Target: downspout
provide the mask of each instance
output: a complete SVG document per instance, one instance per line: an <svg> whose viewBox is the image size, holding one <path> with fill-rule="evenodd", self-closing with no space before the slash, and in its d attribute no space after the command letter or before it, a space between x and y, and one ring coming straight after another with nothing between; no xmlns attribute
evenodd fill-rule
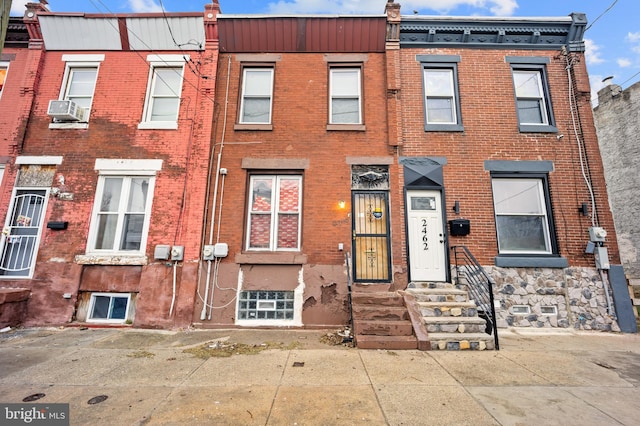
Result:
<svg viewBox="0 0 640 426"><path fill-rule="evenodd" d="M209 234L209 245L212 245L214 240L214 231L216 211L217 197L219 182L222 155L223 151L226 131L230 77L231 63L231 56L228 57L228 64L225 97L225 103L223 117L223 124L221 140L217 160L214 188L214 192L212 205ZM207 273L205 283L205 295L203 301L203 306L201 312L200 319L203 320L207 317L207 312L210 284L211 286L211 275L212 261L207 259ZM212 294L211 298L213 301L213 289L211 289Z"/></svg>

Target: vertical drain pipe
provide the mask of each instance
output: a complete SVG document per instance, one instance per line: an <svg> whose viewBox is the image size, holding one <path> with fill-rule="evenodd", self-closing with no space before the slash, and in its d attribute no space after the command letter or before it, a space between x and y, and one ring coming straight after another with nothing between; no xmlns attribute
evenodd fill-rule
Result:
<svg viewBox="0 0 640 426"><path fill-rule="evenodd" d="M230 78L231 60L231 56L229 56L228 61L227 77L225 98L225 102L222 133L216 168L216 174L214 188L214 193L212 205L211 220L209 234L209 245L213 245L213 238L215 219L216 206L222 155L226 130L227 120L228 102ZM205 295L201 312L200 319L204 321L207 317L207 300L209 295L209 291L211 283L211 260L207 260L207 273L205 283ZM213 305L213 289L211 289L211 300Z"/></svg>

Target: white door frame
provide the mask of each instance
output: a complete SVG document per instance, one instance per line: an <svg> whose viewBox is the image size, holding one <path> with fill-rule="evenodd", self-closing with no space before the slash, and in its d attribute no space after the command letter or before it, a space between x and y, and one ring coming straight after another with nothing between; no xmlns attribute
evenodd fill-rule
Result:
<svg viewBox="0 0 640 426"><path fill-rule="evenodd" d="M448 248L446 235L443 191L438 189L408 189L405 196L408 262L409 266L409 277L411 281L423 281L444 282L449 279L449 273Z"/></svg>

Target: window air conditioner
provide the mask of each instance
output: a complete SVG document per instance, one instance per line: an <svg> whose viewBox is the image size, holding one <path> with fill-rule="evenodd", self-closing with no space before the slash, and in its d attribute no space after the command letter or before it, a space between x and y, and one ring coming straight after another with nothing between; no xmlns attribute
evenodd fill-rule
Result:
<svg viewBox="0 0 640 426"><path fill-rule="evenodd" d="M66 121L83 121L84 117L84 108L78 106L75 102L68 100L50 100L48 110L48 115L56 119Z"/></svg>

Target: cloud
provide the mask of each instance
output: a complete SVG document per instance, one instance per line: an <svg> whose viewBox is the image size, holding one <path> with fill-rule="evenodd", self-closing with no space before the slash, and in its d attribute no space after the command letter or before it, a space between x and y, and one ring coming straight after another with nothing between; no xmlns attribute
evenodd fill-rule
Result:
<svg viewBox="0 0 640 426"><path fill-rule="evenodd" d="M629 59L625 58L618 58L617 61L618 66L623 67L628 67L632 65L632 63Z"/></svg>
<svg viewBox="0 0 640 426"><path fill-rule="evenodd" d="M633 33L629 32L627 35L626 40L632 43L635 43L640 41L640 32Z"/></svg>
<svg viewBox="0 0 640 426"><path fill-rule="evenodd" d="M587 64L592 65L600 64L606 61L600 57L600 46L596 45L594 41L590 39L585 39L585 49L586 47L585 55Z"/></svg>
<svg viewBox="0 0 640 426"><path fill-rule="evenodd" d="M162 7L158 4L156 4L154 0L128 0L131 8L132 12L137 13L145 13L162 12Z"/></svg>
<svg viewBox="0 0 640 426"><path fill-rule="evenodd" d="M366 14L384 14L386 0L279 0L268 4L268 12L276 14L303 14L320 13L343 14L353 13ZM441 14L446 14L461 6L465 6L477 9L496 15L505 16L512 15L518 7L517 0L400 0L402 15L410 15L415 10L424 10L427 15L429 11Z"/></svg>
<svg viewBox="0 0 640 426"><path fill-rule="evenodd" d="M23 16L26 10L25 5L32 0L13 0L11 6L10 16Z"/></svg>

